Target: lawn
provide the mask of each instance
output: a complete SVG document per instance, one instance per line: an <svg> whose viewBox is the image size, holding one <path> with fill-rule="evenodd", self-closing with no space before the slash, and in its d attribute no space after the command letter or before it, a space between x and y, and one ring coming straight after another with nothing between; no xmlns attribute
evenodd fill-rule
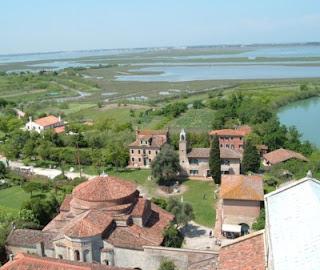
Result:
<svg viewBox="0 0 320 270"><path fill-rule="evenodd" d="M0 210L4 210L8 211L15 212L19 211L23 202L29 199L30 198L30 194L26 193L20 186L14 186L9 188L3 189L0 190Z"/></svg>
<svg viewBox="0 0 320 270"><path fill-rule="evenodd" d="M189 189L183 194L183 201L190 203L193 207L194 212L195 216L195 222L209 227L213 227L215 222L215 208L214 189L214 185L213 181L189 180L183 184Z"/></svg>

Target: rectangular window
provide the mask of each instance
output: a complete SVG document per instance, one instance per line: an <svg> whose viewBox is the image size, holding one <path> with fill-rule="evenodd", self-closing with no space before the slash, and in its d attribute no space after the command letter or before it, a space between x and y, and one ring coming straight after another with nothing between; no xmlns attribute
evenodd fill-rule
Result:
<svg viewBox="0 0 320 270"><path fill-rule="evenodd" d="M141 158L137 159L140 161L138 162L141 162Z"/></svg>
<svg viewBox="0 0 320 270"><path fill-rule="evenodd" d="M134 154L134 150L131 150L131 153Z"/></svg>
<svg viewBox="0 0 320 270"><path fill-rule="evenodd" d="M226 148L229 148L229 144L226 144Z"/></svg>
<svg viewBox="0 0 320 270"><path fill-rule="evenodd" d="M158 151L155 152L157 156L158 152Z"/></svg>
<svg viewBox="0 0 320 270"><path fill-rule="evenodd" d="M190 159L190 164L194 164L198 165L199 163L200 162L196 159Z"/></svg>
<svg viewBox="0 0 320 270"><path fill-rule="evenodd" d="M148 153L151 154L151 151L149 149Z"/></svg>
<svg viewBox="0 0 320 270"><path fill-rule="evenodd" d="M190 175L198 175L198 170L190 170Z"/></svg>
<svg viewBox="0 0 320 270"><path fill-rule="evenodd" d="M132 161L134 161L134 158L132 158Z"/></svg>
<svg viewBox="0 0 320 270"><path fill-rule="evenodd" d="M140 152L142 151L138 150L138 154L142 153Z"/></svg>

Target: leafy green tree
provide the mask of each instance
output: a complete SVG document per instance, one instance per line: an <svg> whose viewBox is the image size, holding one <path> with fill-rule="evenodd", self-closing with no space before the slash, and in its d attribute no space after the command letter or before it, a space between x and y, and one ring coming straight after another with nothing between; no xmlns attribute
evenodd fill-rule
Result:
<svg viewBox="0 0 320 270"><path fill-rule="evenodd" d="M168 201L166 209L175 216L175 221L178 227L181 227L187 225L187 223L193 219L194 219L194 213L191 204L182 202L178 200L175 198L170 198Z"/></svg>
<svg viewBox="0 0 320 270"><path fill-rule="evenodd" d="M163 246L168 247L177 248L181 248L182 244L183 244L184 238L182 234L177 227L171 224L165 230L163 234L164 237Z"/></svg>
<svg viewBox="0 0 320 270"><path fill-rule="evenodd" d="M218 136L214 136L212 141L211 144L210 152L209 157L209 166L211 173L213 179L216 184L220 184L221 182L221 168L220 151L220 147L219 140Z"/></svg>
<svg viewBox="0 0 320 270"><path fill-rule="evenodd" d="M254 172L258 172L260 167L260 156L258 151L255 145L249 140L248 139L245 143L244 153L243 154L242 167L243 173Z"/></svg>
<svg viewBox="0 0 320 270"><path fill-rule="evenodd" d="M32 197L32 193L38 191L39 191L43 188L42 187L41 183L35 182L29 182L25 183L22 187L22 188L25 192L30 193L31 198Z"/></svg>
<svg viewBox="0 0 320 270"><path fill-rule="evenodd" d="M175 270L177 269L174 263L175 262L173 262L169 260L163 260L160 264L160 265L158 269L159 270Z"/></svg>
<svg viewBox="0 0 320 270"><path fill-rule="evenodd" d="M172 183L172 181L176 179L177 175L180 170L179 158L178 155L170 145L165 145L161 150L154 160L151 165L152 173L152 175L156 180L158 184L168 185Z"/></svg>
<svg viewBox="0 0 320 270"><path fill-rule="evenodd" d="M1 160L0 163L0 178L6 177L5 176L7 173L7 169L5 165Z"/></svg>
<svg viewBox="0 0 320 270"><path fill-rule="evenodd" d="M261 208L259 216L256 221L256 222L253 223L252 228L255 230L261 230L265 228L265 209L263 208Z"/></svg>

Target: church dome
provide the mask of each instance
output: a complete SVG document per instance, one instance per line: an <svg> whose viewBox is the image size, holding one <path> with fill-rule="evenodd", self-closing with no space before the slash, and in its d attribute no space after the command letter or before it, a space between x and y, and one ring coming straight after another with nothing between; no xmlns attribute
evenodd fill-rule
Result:
<svg viewBox="0 0 320 270"><path fill-rule="evenodd" d="M132 183L113 176L98 176L82 183L73 189L73 198L83 201L92 202L105 202L120 201L126 198L134 196L137 192L136 185Z"/></svg>

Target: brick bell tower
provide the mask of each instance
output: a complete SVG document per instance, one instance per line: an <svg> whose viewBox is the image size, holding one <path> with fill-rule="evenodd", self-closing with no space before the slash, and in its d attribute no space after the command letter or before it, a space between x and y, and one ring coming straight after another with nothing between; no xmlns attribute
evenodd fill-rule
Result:
<svg viewBox="0 0 320 270"><path fill-rule="evenodd" d="M187 155L187 142L186 133L184 129L182 129L180 133L179 146L179 160L181 168L181 174L186 175L187 175L188 167L189 167L189 163Z"/></svg>

